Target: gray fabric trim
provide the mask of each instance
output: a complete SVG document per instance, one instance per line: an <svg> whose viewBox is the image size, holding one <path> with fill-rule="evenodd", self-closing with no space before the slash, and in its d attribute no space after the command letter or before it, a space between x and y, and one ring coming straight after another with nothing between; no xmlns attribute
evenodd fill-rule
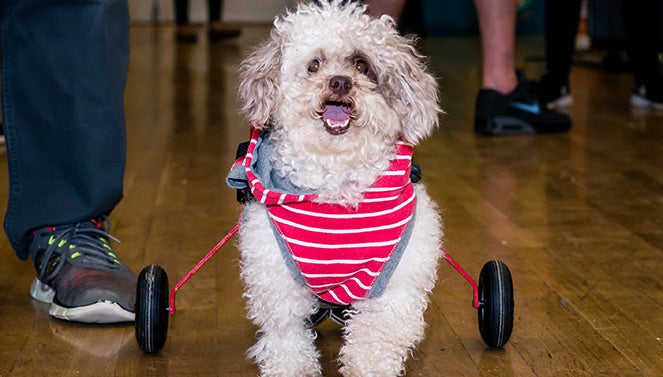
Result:
<svg viewBox="0 0 663 377"><path fill-rule="evenodd" d="M273 191L298 195L315 193L311 190L305 190L295 185L286 177L279 176L269 158L272 154L273 146L269 140L270 131L262 131L253 152L252 163L251 167L253 171L267 189ZM243 189L248 187L248 182L244 166L236 166L230 170L226 178L226 182L232 189Z"/></svg>

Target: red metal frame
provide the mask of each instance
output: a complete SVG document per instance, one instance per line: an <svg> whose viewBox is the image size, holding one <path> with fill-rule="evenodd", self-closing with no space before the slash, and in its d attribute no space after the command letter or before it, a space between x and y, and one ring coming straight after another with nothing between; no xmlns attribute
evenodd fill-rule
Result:
<svg viewBox="0 0 663 377"><path fill-rule="evenodd" d="M170 293L169 308L169 312L172 316L175 312L175 295L178 289L186 283L215 253L237 232L239 228L239 222L231 230L216 246L209 251L207 255L196 264L193 269L182 278L174 287Z"/></svg>
<svg viewBox="0 0 663 377"><path fill-rule="evenodd" d="M473 301L472 306L473 304L474 309L479 309L479 297L478 286L475 280L445 251L443 249L443 256L449 263L455 269L470 283L473 289Z"/></svg>
<svg viewBox="0 0 663 377"><path fill-rule="evenodd" d="M169 305L169 312L172 316L175 312L175 297L176 293L192 276L196 274L201 267L237 232L239 228L239 221L231 230L228 234L219 241L216 246L209 251L206 256L197 263L174 287L170 292ZM475 310L480 308L479 299L478 286L475 280L449 255L446 251L442 250L443 256L454 269L469 282L473 290L473 300L472 304Z"/></svg>

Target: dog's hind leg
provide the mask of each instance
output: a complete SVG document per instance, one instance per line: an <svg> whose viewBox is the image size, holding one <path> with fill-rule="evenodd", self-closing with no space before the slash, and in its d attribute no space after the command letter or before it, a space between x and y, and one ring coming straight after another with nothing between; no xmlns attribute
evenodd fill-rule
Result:
<svg viewBox="0 0 663 377"><path fill-rule="evenodd" d="M434 287L441 246L442 229L435 205L423 191L419 190L416 216L412 235L401 260L383 294L379 297L362 300L355 302L345 328L345 343L340 352L341 372L344 377L395 377L403 374L406 360L415 346L423 339L426 325L424 319L424 314L429 301L429 293Z"/></svg>
<svg viewBox="0 0 663 377"><path fill-rule="evenodd" d="M240 228L241 276L245 283L244 295L247 301L248 316L259 329L257 343L249 349L248 356L254 358L260 368L262 377L321 377L321 368L318 360L319 354L314 344L315 336L314 330L309 328L306 321L315 310L317 301L308 288L296 282L286 266L271 229L264 207L254 203L248 205Z"/></svg>

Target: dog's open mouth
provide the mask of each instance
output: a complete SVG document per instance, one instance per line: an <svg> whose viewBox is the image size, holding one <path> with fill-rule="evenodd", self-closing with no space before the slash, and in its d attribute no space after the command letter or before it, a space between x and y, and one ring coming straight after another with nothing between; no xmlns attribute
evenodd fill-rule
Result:
<svg viewBox="0 0 663 377"><path fill-rule="evenodd" d="M321 115L325 128L331 135L340 135L348 131L352 117L351 113L352 109L351 105L345 102L329 101L324 104L324 109Z"/></svg>

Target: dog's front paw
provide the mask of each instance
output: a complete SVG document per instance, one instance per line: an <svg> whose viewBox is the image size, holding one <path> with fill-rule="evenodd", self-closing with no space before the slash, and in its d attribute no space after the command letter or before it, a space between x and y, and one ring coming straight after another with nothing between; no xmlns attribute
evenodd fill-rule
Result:
<svg viewBox="0 0 663 377"><path fill-rule="evenodd" d="M278 322L282 327L278 329L267 326L262 328L258 341L249 349L248 356L256 360L261 372L260 377L322 377L322 371L319 361L319 353L314 343L315 337L313 330L300 326L285 326L286 320L278 321L271 322L275 327L279 327Z"/></svg>

